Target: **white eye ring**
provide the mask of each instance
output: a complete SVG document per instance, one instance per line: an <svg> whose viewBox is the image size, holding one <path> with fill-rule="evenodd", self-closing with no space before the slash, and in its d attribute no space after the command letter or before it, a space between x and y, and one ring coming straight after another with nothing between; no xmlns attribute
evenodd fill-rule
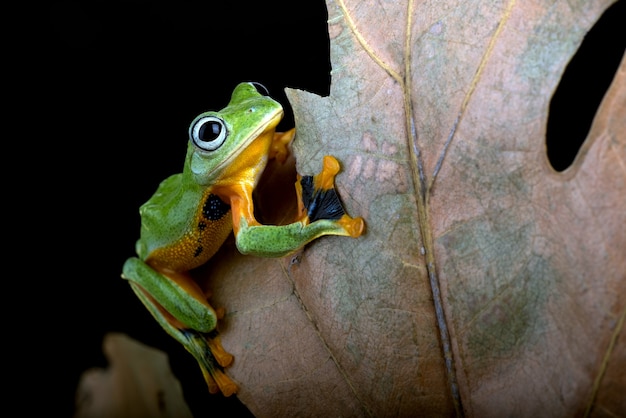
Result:
<svg viewBox="0 0 626 418"><path fill-rule="evenodd" d="M223 120L214 116L204 116L196 120L191 127L190 132L191 139L196 146L205 151L213 151L219 148L225 141L228 134L226 126Z"/></svg>

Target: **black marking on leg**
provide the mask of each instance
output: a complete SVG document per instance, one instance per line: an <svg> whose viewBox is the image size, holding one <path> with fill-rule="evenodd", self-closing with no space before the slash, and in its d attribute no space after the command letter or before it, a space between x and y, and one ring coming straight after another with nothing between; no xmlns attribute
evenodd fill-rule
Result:
<svg viewBox="0 0 626 418"><path fill-rule="evenodd" d="M203 248L200 244L196 249L194 253L194 257L198 257L203 251Z"/></svg>
<svg viewBox="0 0 626 418"><path fill-rule="evenodd" d="M216 330L206 333L201 333L192 329L181 329L182 334L186 337L189 342L197 346L197 344L193 339L214 339L218 335ZM205 348L204 353L205 354L202 359L206 366L209 371L217 369L223 372L224 368L218 363L206 342L204 342L203 347Z"/></svg>
<svg viewBox="0 0 626 418"><path fill-rule="evenodd" d="M315 189L314 185L313 176L303 176L300 181L302 189L302 202L307 211L310 222L323 219L332 220L339 220L345 213L345 212L335 188L325 190L319 189Z"/></svg>
<svg viewBox="0 0 626 418"><path fill-rule="evenodd" d="M302 190L302 202L308 213L311 204L313 195L314 193L313 176L303 176L300 181L301 186Z"/></svg>
<svg viewBox="0 0 626 418"><path fill-rule="evenodd" d="M230 205L223 201L218 196L213 194L209 194L203 205L203 209L202 213L204 218L211 221L216 221L220 219L226 215L230 210Z"/></svg>

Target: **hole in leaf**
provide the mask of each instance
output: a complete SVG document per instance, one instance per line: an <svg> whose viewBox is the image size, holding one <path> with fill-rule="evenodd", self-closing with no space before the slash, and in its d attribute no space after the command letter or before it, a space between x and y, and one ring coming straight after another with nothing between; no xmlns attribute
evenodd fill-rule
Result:
<svg viewBox="0 0 626 418"><path fill-rule="evenodd" d="M589 132L592 122L600 104L614 76L624 52L626 38L623 31L626 1L622 0L610 6L586 35L580 47L569 63L551 100L547 125L546 138L547 155L551 165L557 171L561 172L571 165Z"/></svg>

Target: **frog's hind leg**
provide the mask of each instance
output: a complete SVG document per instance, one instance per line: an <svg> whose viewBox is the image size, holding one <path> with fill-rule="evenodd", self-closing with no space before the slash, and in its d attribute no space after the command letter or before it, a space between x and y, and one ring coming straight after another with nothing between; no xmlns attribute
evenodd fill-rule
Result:
<svg viewBox="0 0 626 418"><path fill-rule="evenodd" d="M336 190L334 180L340 169L340 165L336 158L329 156L325 156L323 160L323 167L321 172L314 176L302 176L298 175L298 179L296 183L296 190L298 201L298 206L299 220L305 224L309 224L319 220L326 220L333 221L343 229L348 236L357 237L363 233L364 227L364 222L362 218L352 218L346 212L343 206Z"/></svg>
<svg viewBox="0 0 626 418"><path fill-rule="evenodd" d="M157 321L169 335L178 341L194 356L200 367L208 387L210 393L216 393L220 391L226 396L234 394L238 389L237 385L224 372L224 368L232 362L233 356L224 350L217 331L202 332L187 328L168 312L150 296L136 283L130 282L131 288Z"/></svg>
<svg viewBox="0 0 626 418"><path fill-rule="evenodd" d="M186 275L170 272L166 276L154 270L137 258L130 258L125 264L123 270L123 277L127 279L133 291L164 330L183 345L198 361L210 390L213 394L219 389L227 396L237 391L237 385L224 374L223 369L232 362L233 356L224 350L216 330L217 320L221 318L224 313L220 310L215 311L209 304L200 289Z"/></svg>

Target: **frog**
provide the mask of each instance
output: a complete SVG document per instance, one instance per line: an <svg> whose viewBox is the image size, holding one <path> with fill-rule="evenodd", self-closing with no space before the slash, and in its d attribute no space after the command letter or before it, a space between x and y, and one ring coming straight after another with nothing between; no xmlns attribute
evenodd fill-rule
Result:
<svg viewBox="0 0 626 418"><path fill-rule="evenodd" d="M217 323L224 318L224 308L215 309L209 302L210 293L202 288L190 273L210 261L230 235L234 234L235 246L239 252L260 257L285 257L296 253L312 241L326 235L344 236L356 238L364 234L365 224L363 217L352 217L347 214L335 186L335 176L340 172L340 164L334 156L323 156L321 171L315 175L297 175L295 182L296 213L294 221L283 225L263 224L255 218L254 191L269 161L284 164L291 151L290 146L295 136L295 128L280 133L275 130L285 114L282 105L270 96L266 88L258 82L243 82L234 87L228 104L222 110L203 112L193 119L188 130L189 138L182 172L172 175L161 182L150 199L140 206L140 235L135 247L136 255L126 259L122 269L122 278L128 281L133 292L165 331L180 343L197 360L210 392L229 396L237 392L239 385L224 372L234 358L222 345Z"/></svg>

